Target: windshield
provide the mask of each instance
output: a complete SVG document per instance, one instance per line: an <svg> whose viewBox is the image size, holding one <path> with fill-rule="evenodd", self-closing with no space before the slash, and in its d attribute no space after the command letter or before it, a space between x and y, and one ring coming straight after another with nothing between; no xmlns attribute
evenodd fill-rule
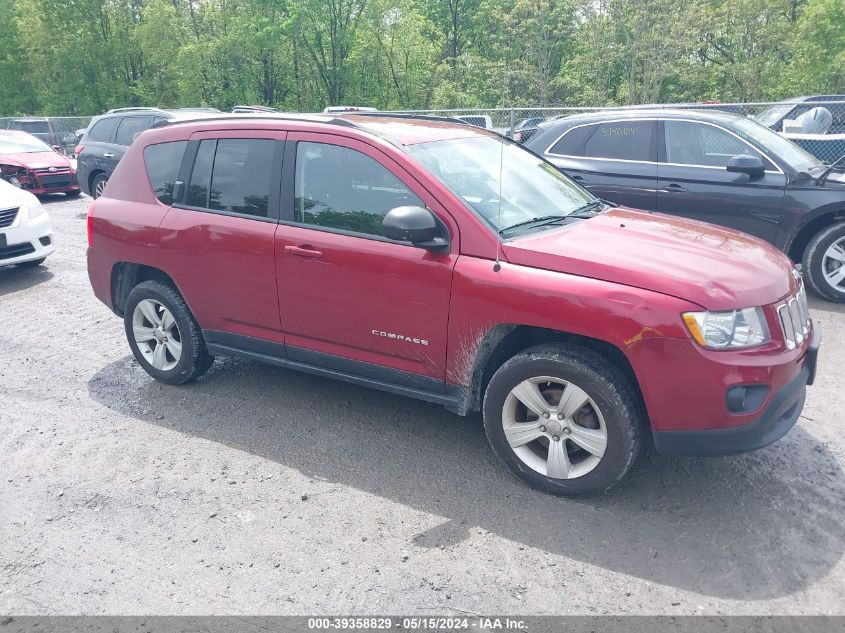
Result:
<svg viewBox="0 0 845 633"><path fill-rule="evenodd" d="M782 104L775 104L754 117L754 119L762 125L768 127L773 125L784 116L790 112L795 105L788 103Z"/></svg>
<svg viewBox="0 0 845 633"><path fill-rule="evenodd" d="M773 155L777 156L798 172L805 172L823 167L823 163L794 143L769 128L749 119L737 119L735 132L742 137L757 143Z"/></svg>
<svg viewBox="0 0 845 633"><path fill-rule="evenodd" d="M0 136L0 154L32 153L39 152L53 152L52 148L37 138L27 135L16 135Z"/></svg>
<svg viewBox="0 0 845 633"><path fill-rule="evenodd" d="M34 121L19 120L10 122L9 129L14 129L26 131L32 133L49 133L50 131L49 125L47 121Z"/></svg>
<svg viewBox="0 0 845 633"><path fill-rule="evenodd" d="M424 143L408 147L407 151L459 198L493 227L498 232L518 224L552 216L564 216L580 210L595 199L587 192L573 183L553 166L518 145L494 137L477 137ZM501 205L499 196L501 188Z"/></svg>

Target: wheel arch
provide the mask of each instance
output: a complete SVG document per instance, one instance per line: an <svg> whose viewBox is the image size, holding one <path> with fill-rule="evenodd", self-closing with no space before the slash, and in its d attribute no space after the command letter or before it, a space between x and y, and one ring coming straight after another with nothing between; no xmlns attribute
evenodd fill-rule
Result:
<svg viewBox="0 0 845 633"><path fill-rule="evenodd" d="M89 193L90 191L93 196L93 184L96 177L101 174L106 174L106 171L98 168L91 171L88 176L87 181Z"/></svg>
<svg viewBox="0 0 845 633"><path fill-rule="evenodd" d="M545 343L563 343L580 346L598 354L621 371L629 381L635 393L635 397L646 419L646 410L641 389L632 365L622 350L615 345L603 340L564 331L518 324L499 324L487 331L478 344L472 364L469 383L463 389L463 400L460 404L460 413L468 413L481 410L484 392L492 377L501 365L516 354L528 348Z"/></svg>
<svg viewBox="0 0 845 633"><path fill-rule="evenodd" d="M111 291L111 307L113 312L119 316L123 316L125 305L130 293L134 287L145 281L154 280L170 285L179 293L178 287L170 276L160 269L148 265L128 262L118 262L112 268L110 285Z"/></svg>
<svg viewBox="0 0 845 633"><path fill-rule="evenodd" d="M785 250L787 254L793 262L800 263L802 259L807 246L814 236L822 230L834 224L845 222L845 207L841 207L830 210L827 210L807 221L803 223L789 241Z"/></svg>

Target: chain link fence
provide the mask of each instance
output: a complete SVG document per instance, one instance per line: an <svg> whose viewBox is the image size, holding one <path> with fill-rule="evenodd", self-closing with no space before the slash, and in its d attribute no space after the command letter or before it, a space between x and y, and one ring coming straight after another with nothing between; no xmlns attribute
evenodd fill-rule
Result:
<svg viewBox="0 0 845 633"><path fill-rule="evenodd" d="M806 99L780 102L665 104L628 107L660 110L665 108L728 112L750 117L788 138L824 162L831 163L845 155L845 100L813 97ZM558 107L520 108L409 110L401 113L433 115L460 119L471 124L491 129L524 143L536 132L539 124L550 119L609 109L598 107ZM59 146L64 153L71 154L81 135L93 117L0 117L0 129L17 129L32 133L51 145Z"/></svg>

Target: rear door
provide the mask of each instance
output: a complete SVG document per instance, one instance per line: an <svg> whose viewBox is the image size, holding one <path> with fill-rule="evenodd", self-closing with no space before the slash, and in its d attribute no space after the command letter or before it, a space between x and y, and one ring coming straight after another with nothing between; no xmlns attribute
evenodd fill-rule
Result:
<svg viewBox="0 0 845 633"><path fill-rule="evenodd" d="M272 352L280 356L282 339L278 308L274 254L274 235L277 225L284 132L244 131L205 131L191 136L180 176L185 190L181 200L174 203L160 226L159 255L161 268L172 275L210 342L249 349L254 339L266 339L280 344Z"/></svg>
<svg viewBox="0 0 845 633"><path fill-rule="evenodd" d="M721 126L703 121L666 119L659 126L662 141L659 148L658 181L658 211L709 222L737 229L774 243L780 225L786 178L781 170L746 141ZM753 178L743 173L728 172L726 168L731 157L742 154L760 156L766 169L762 176Z"/></svg>
<svg viewBox="0 0 845 633"><path fill-rule="evenodd" d="M563 171L597 196L618 204L652 211L657 203L656 121L648 119L626 119L580 125L570 128L545 151L546 157Z"/></svg>

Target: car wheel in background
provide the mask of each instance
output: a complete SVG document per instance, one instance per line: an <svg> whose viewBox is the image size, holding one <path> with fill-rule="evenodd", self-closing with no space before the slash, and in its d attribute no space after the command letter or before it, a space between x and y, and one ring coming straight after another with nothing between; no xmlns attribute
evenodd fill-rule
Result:
<svg viewBox="0 0 845 633"><path fill-rule="evenodd" d="M108 181L108 176L102 173L100 173L93 179L91 188L91 192L92 198L96 199L101 196Z"/></svg>
<svg viewBox="0 0 845 633"><path fill-rule="evenodd" d="M818 295L835 302L845 302L845 223L839 223L824 229L812 239L806 249L802 263L803 274L809 285Z"/></svg>
<svg viewBox="0 0 845 633"><path fill-rule="evenodd" d="M71 191L65 192L66 196L70 198L72 198L77 197L81 195L81 191L77 190L78 191Z"/></svg>
<svg viewBox="0 0 845 633"><path fill-rule="evenodd" d="M514 475L540 490L558 495L575 495L607 491L622 478L636 458L640 447L641 415L633 390L624 375L603 357L587 349L562 344L539 346L523 351L505 362L493 376L485 393L483 409L485 430L495 454Z"/></svg>
<svg viewBox="0 0 845 633"><path fill-rule="evenodd" d="M208 354L201 331L180 294L171 286L161 282L150 280L137 285L130 293L124 311L125 332L133 354L144 369L157 380L170 384L179 385L193 380L205 373L213 362L213 357Z"/></svg>

